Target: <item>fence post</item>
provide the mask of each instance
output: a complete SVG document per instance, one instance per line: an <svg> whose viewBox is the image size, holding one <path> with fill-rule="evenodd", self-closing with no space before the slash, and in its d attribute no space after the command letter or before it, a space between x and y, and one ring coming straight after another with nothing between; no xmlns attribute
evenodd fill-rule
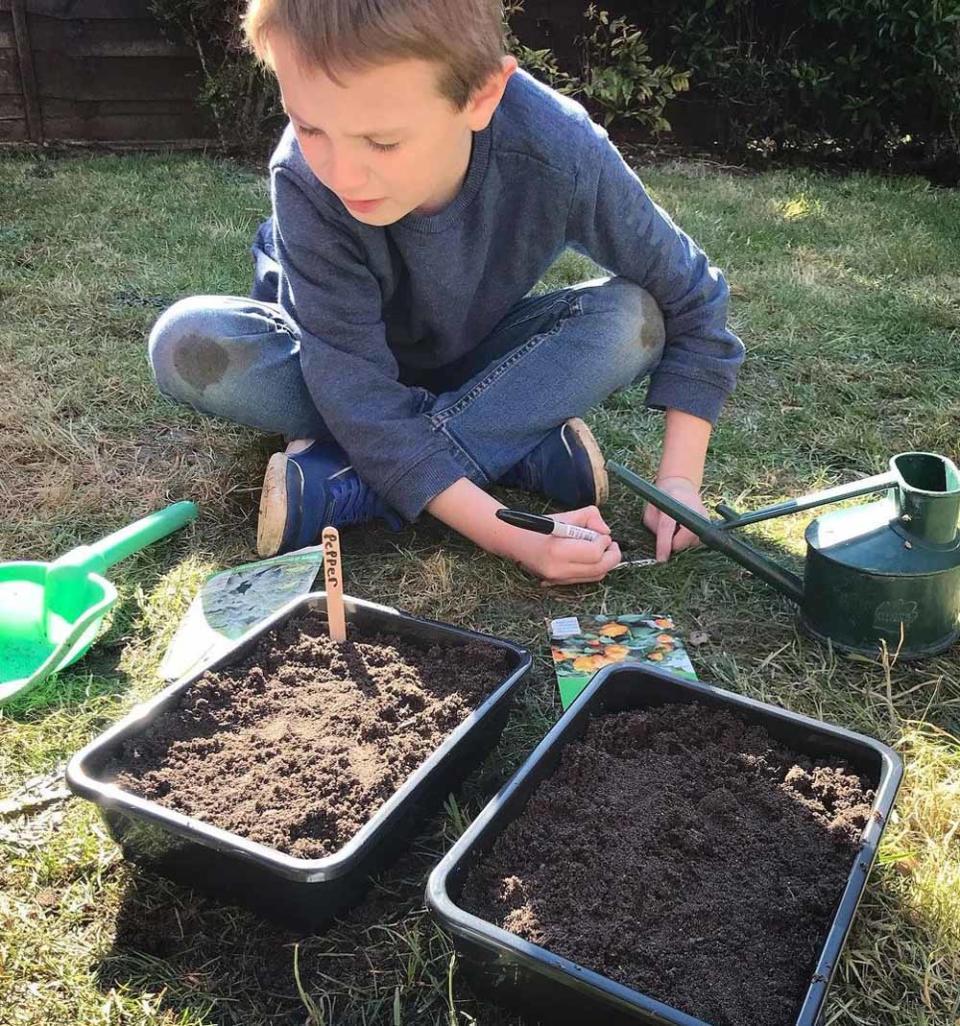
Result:
<svg viewBox="0 0 960 1026"><path fill-rule="evenodd" d="M24 103L27 131L30 140L38 144L43 142L43 129L26 14L26 0L12 0L12 11L14 35L18 57L21 85Z"/></svg>

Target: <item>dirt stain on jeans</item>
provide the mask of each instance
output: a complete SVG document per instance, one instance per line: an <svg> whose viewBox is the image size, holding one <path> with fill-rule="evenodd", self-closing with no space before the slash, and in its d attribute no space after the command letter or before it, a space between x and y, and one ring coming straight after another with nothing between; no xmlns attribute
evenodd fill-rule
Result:
<svg viewBox="0 0 960 1026"><path fill-rule="evenodd" d="M658 305L652 296L642 289L641 304L642 317L638 341L640 346L653 352L662 351L665 344L665 328L663 315Z"/></svg>
<svg viewBox="0 0 960 1026"><path fill-rule="evenodd" d="M230 362L230 357L224 346L217 341L201 335L185 336L175 350L174 365L182 379L202 393L210 386L221 380Z"/></svg>

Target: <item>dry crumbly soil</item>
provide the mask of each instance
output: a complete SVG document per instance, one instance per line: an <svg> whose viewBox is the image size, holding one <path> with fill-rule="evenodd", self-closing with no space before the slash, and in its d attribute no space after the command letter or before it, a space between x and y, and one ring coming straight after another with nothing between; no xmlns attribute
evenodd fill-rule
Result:
<svg viewBox="0 0 960 1026"><path fill-rule="evenodd" d="M468 877L461 900L467 909L532 942L716 1026L789 1026L794 1022L870 813L874 794L846 765L807 760L727 711L690 704L608 714L594 719L581 739L567 744L556 772L540 784L520 816L512 821Z"/></svg>
<svg viewBox="0 0 960 1026"><path fill-rule="evenodd" d="M326 621L314 612L267 635L251 654L234 666L206 674L184 692L179 702L142 732L124 743L106 772L117 785L144 798L297 857L318 858L339 850L484 698L505 679L510 665L507 652L489 644L423 645L399 637L373 636L337 644L328 639Z"/></svg>

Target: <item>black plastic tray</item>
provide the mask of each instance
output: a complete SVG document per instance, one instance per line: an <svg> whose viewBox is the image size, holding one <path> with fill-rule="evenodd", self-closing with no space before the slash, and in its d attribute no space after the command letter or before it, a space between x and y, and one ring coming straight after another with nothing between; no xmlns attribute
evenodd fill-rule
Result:
<svg viewBox="0 0 960 1026"><path fill-rule="evenodd" d="M430 643L454 646L477 640L506 650L511 664L505 679L444 741L341 850L323 858L299 859L141 798L99 779L117 744L138 733L167 708L206 670L225 667L241 659L262 635L288 619L313 608L325 613L325 594L314 593L295 600L240 639L228 653L169 686L131 712L75 755L68 764L65 779L73 792L97 804L112 836L120 843L126 856L167 876L231 902L244 905L289 925L317 930L361 898L372 877L401 853L404 844L430 814L496 744L507 718L515 689L532 664L529 653L506 640L415 617L392 608L344 597L347 625L366 633L383 631Z"/></svg>
<svg viewBox="0 0 960 1026"><path fill-rule="evenodd" d="M564 744L583 735L592 716L621 710L693 702L725 707L750 723L761 724L774 738L813 758L835 757L846 761L876 789L874 808L816 965L810 965L811 982L795 1018L783 1026L814 1026L821 1018L825 997L873 863L902 777L902 762L890 748L870 738L702 683L693 683L668 673L632 663L602 669L510 780L477 817L428 878L426 898L432 914L453 939L462 970L476 993L521 1013L527 1021L559 1026L654 1024L658 1026L708 1026L700 1020L542 948L464 910L456 904L470 869L510 822L519 816L537 785L556 769Z"/></svg>

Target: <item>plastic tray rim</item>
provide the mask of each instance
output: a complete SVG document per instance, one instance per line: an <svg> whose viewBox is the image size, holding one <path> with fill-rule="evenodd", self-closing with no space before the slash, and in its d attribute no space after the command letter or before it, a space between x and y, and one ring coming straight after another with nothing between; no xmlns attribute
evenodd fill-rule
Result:
<svg viewBox="0 0 960 1026"><path fill-rule="evenodd" d="M661 1017L663 1022L680 1026L710 1026L698 1019L520 937L461 908L448 894L446 883L448 874L460 862L502 807L525 782L608 678L633 669L696 693L707 694L728 702L867 746L881 758L881 772L873 806L892 805L903 776L902 760L892 748L877 739L699 681L691 681L638 661L627 661L600 669L509 780L485 806L429 875L425 896L427 906L444 928L465 937L488 945L493 939L502 949L506 949L529 969L539 974L552 968L550 974L587 985L598 997L613 998L634 1011ZM852 900L854 907L859 903L885 824L870 818L850 872L795 1022L806 1022L821 1007L847 935L837 936L834 925L844 905ZM856 879L854 871L860 867L864 879Z"/></svg>
<svg viewBox="0 0 960 1026"><path fill-rule="evenodd" d="M382 824L450 749L498 704L532 665L530 651L503 638L413 615L396 608L344 595L346 607L392 616L452 632L505 649L517 657L516 665L502 681L441 743L338 851L324 857L308 859L299 858L135 795L113 784L102 782L86 772L85 761L125 733L134 731L173 695L190 687L202 674L230 660L240 648L304 606L313 605L327 597L325 591L316 591L294 598L239 637L228 650L165 687L131 709L72 756L64 774L71 791L102 808L149 820L190 840L223 852L253 861L288 878L307 883L332 880L345 874L375 841Z"/></svg>

